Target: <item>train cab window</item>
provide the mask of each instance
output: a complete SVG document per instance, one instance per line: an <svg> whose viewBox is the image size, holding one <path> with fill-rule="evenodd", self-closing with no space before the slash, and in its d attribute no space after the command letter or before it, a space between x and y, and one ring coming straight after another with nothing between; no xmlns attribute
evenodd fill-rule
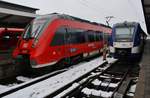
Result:
<svg viewBox="0 0 150 98"><path fill-rule="evenodd" d="M116 27L115 31L116 41L132 41L133 33L134 35L134 29L136 29L132 26L127 26L129 27Z"/></svg>
<svg viewBox="0 0 150 98"><path fill-rule="evenodd" d="M57 30L56 31L51 43L51 46L64 45L65 44L64 40L65 41L64 37L65 39L66 29L63 27L62 27Z"/></svg>
<svg viewBox="0 0 150 98"><path fill-rule="evenodd" d="M47 24L51 21L49 20L51 19L42 17L40 18L34 19L26 28L24 33L23 36L24 39L34 38L38 39L42 33L44 29L49 25Z"/></svg>

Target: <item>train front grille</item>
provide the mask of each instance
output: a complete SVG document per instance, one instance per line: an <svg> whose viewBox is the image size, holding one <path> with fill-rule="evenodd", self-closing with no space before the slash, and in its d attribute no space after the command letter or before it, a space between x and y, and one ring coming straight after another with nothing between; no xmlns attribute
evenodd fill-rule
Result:
<svg viewBox="0 0 150 98"><path fill-rule="evenodd" d="M116 55L123 56L127 56L131 54L131 48L116 48Z"/></svg>

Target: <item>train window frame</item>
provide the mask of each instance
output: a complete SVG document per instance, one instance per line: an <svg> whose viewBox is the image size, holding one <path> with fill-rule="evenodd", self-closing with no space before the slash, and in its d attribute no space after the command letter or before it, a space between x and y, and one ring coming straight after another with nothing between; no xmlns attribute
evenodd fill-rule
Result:
<svg viewBox="0 0 150 98"><path fill-rule="evenodd" d="M103 32L99 31L95 31L97 32L95 34L97 38L96 39L96 41L101 41L103 40ZM98 38L98 40L97 39Z"/></svg>
<svg viewBox="0 0 150 98"><path fill-rule="evenodd" d="M91 42L95 42L96 40L95 35L95 31L91 30L88 30L87 33L88 37L88 41Z"/></svg>
<svg viewBox="0 0 150 98"><path fill-rule="evenodd" d="M44 33L42 32L46 29L44 28L47 28L51 20L51 18L42 18L42 17L38 19L35 19L30 23L26 26L25 30L22 36L23 39L27 39L32 38L39 39L39 37ZM41 23L39 21L45 21L43 23L41 22L42 24L39 25L38 23L38 25L34 23L38 22ZM38 26L38 28L33 31L33 26Z"/></svg>
<svg viewBox="0 0 150 98"><path fill-rule="evenodd" d="M85 36L84 32L85 34L85 30L83 29L78 28L68 27L67 29L67 33L70 34L69 37L70 40L68 41L71 41L66 44L81 44L86 42Z"/></svg>
<svg viewBox="0 0 150 98"><path fill-rule="evenodd" d="M65 26L62 26L57 28L54 34L54 36L53 36L52 41L50 42L50 46L61 46L61 45L67 44L65 43L65 38L67 33L67 31ZM59 34L60 32L58 33L59 30L62 31L64 30L64 32L61 32L63 34L63 36L61 36L61 37L57 35ZM61 40L61 37L63 37L63 39ZM60 39L59 42L58 39ZM58 37L58 38L57 37ZM60 37L60 38L59 37Z"/></svg>
<svg viewBox="0 0 150 98"><path fill-rule="evenodd" d="M132 41L134 36L135 36L135 26L131 26L133 25L127 27L125 26L120 26L115 28L115 40L118 41L122 41L127 40L128 41ZM133 29L132 32L128 32L131 34L124 33L126 34L123 33L120 33L120 31L119 32L119 34L117 30L121 30L125 29L123 30L129 30ZM123 39L125 40L120 40ZM126 36L125 37L125 35L126 35ZM127 37L127 35L128 35L128 36ZM121 36L121 37L120 38L120 36ZM123 37L122 38L122 36L123 36ZM130 38L129 39L129 37L130 37Z"/></svg>
<svg viewBox="0 0 150 98"><path fill-rule="evenodd" d="M52 46L56 46L67 45L72 44L72 45L76 44L80 44L84 43L93 42L101 41L103 40L103 36L102 36L103 34L102 33L104 32L91 30L87 30L80 28L75 28L68 26L60 26L60 28L59 26L55 32L54 36L50 44ZM60 30L61 29L65 30L63 34L63 40L61 41L62 42L58 41L60 43L54 44L54 43L56 39L54 37L56 36L57 30ZM89 37L90 36L91 36L92 34L92 42ZM96 39L96 35L97 37L99 39Z"/></svg>

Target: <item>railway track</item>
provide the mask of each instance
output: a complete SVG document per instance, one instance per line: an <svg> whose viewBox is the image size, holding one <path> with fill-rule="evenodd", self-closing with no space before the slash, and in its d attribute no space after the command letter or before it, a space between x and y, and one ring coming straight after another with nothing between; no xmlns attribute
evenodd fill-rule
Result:
<svg viewBox="0 0 150 98"><path fill-rule="evenodd" d="M59 69L52 69L55 71L50 71L49 73L41 74L30 73L30 75L24 74L20 75L20 74L17 76L10 77L6 78L0 80L0 96L4 96L14 92L18 90L22 89L26 87L34 84L39 82L43 80L51 77L66 71L75 67L79 65L77 64L78 65L73 65L69 67L65 68L67 67L63 67L62 69L62 67ZM81 63L83 63L82 61Z"/></svg>
<svg viewBox="0 0 150 98"><path fill-rule="evenodd" d="M86 77L80 80L73 82L75 83L70 84L70 86L62 88L62 91L58 91L48 96L48 98L83 98L122 98L126 96L126 93L131 85L132 80L136 79L132 77L132 79L130 76L131 72L130 72L132 68L131 67L130 65L124 65L124 64L120 66L121 65L116 63L104 70L103 69L102 71L100 67L94 71L93 71Z"/></svg>
<svg viewBox="0 0 150 98"><path fill-rule="evenodd" d="M3 86L8 85L10 85L10 87L6 87L6 89L4 89L4 90L0 92L0 97L10 94L24 88L39 82L43 80L51 77L58 74L63 72L67 70L68 69L62 69L60 70L59 70L49 73L45 75L41 76L31 79L29 77L25 77L19 76L17 77L18 79L15 78L15 81L14 79L10 81L9 80L9 84L7 83L8 84L3 84ZM23 80L27 80L28 81L23 81ZM25 79L20 79L23 78ZM14 81L16 82L13 82Z"/></svg>
<svg viewBox="0 0 150 98"><path fill-rule="evenodd" d="M104 70L101 69L104 69L100 67L90 73L86 77L71 84L67 89L63 89L61 93L58 94L58 91L56 96L56 94L54 94L47 97L62 98L94 98L111 98L117 90L125 78L128 73L129 68L125 69L127 70L121 73L116 72L116 69L114 72L115 67L119 67L114 64L113 65Z"/></svg>
<svg viewBox="0 0 150 98"><path fill-rule="evenodd" d="M123 65L119 65L118 62L114 63L117 60L113 60L108 63L105 63L107 62L101 60L101 62L99 60L103 58L97 58L93 60L86 63L80 64L73 68L68 69L70 70L58 72L60 74L54 75L49 75L45 76L42 78L38 79L38 78L31 81L28 81L20 85L18 85L8 89L5 89L2 93L1 91L0 97L5 98L55 98L114 98L112 97L117 98L121 95L122 96L124 96L129 88L130 83L131 85L132 78L130 77L131 71L131 67ZM122 87L124 91L120 92L120 88L122 91ZM121 97L119 97L119 98L123 98ZM125 85L127 86L122 86Z"/></svg>
<svg viewBox="0 0 150 98"><path fill-rule="evenodd" d="M38 78L38 77L43 77L44 76L44 77L47 76L46 74L50 75L49 74L52 74L52 77L54 72L54 75L58 74L58 73L64 72L64 71L71 69L71 68L78 66L79 64L84 63L94 59L95 57L92 58L92 57L90 59L84 60L82 62L79 62L70 66L60 66L60 65L54 65L53 67L44 68L44 69L36 69L36 71L35 70L31 70L28 68L28 70L24 71L25 70L25 68L21 68L20 67L17 69L18 71L15 71L15 68L17 68L18 65L17 66L12 64L12 63L9 64L8 62L7 65L9 65L9 66L15 66L15 68L11 67L10 68L7 68L9 70L9 69L13 69L11 70L11 73L8 73L7 71L4 70L3 72L1 72L2 70L0 70L0 72L5 74L2 74L4 76L0 77L0 86L11 87L11 86L14 86L31 80L35 80L36 78ZM9 76L8 75L7 76L5 75L6 72L7 74L11 74ZM3 66L6 66L6 65L3 65ZM1 68L1 69L4 69L4 68ZM54 66L56 66L56 68ZM14 73L12 74L12 72ZM2 66L2 63L1 66ZM19 69L21 69L19 70ZM0 89L2 89L0 88ZM21 65L22 66L22 65ZM2 79L1 79L2 78Z"/></svg>
<svg viewBox="0 0 150 98"><path fill-rule="evenodd" d="M86 63L80 64L75 67L71 68L69 68L69 70L63 72L63 71L59 74L55 75L51 76L53 75L48 75L43 77L39 79L34 79L30 81L28 81L24 83L20 84L16 86L14 86L4 90L5 91L0 92L0 97L5 98L19 98L15 96L13 95L17 93L19 92L25 93L23 94L19 93L21 94L18 95L18 93L17 96L22 97L20 96L24 96L21 98L30 98L35 97L33 96L38 96L37 95L39 91L38 91L39 90L45 89L45 91L48 91L47 88L43 88L41 89L41 85L45 85L45 82L46 83L50 83L46 85L51 86L56 86L56 88L50 90L52 90L52 91L44 95L45 96L49 96L47 95L51 94L61 88L73 82L79 78L83 77L84 76L89 73L89 72L94 70L101 65L101 67L102 69L99 70L105 70L106 68L106 67L102 65L106 62L104 61L100 62L99 63L100 59L102 60L102 58L101 58L97 58L93 60ZM66 77L70 78L70 81L66 81L69 83L67 83L63 80L67 79ZM34 90L35 88L34 87L38 88L37 86L39 86L39 88L38 90L35 90L38 92L36 92ZM27 93L25 92L24 91L24 90L26 91L26 89L30 89L29 90L27 90L28 93ZM29 95L23 95L26 94L28 94L29 93L32 93L28 96ZM95 65L94 63L98 64L99 65ZM52 87L48 87L49 89ZM31 92L28 92L30 90L31 90ZM60 85L58 84L63 83ZM46 87L48 86L44 86ZM32 95L32 97L31 97L31 95ZM87 65L88 64L90 65ZM78 74L79 73L81 74Z"/></svg>

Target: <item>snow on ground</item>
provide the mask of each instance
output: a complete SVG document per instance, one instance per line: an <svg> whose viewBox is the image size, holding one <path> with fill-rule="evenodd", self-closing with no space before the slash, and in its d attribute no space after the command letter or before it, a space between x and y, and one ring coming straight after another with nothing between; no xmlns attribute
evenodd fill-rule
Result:
<svg viewBox="0 0 150 98"><path fill-rule="evenodd" d="M69 83L72 82L80 77L86 73L87 73L92 70L94 69L103 63L105 62L102 59L102 57L98 57L100 58L97 58L93 60L86 63L82 64L81 65L69 70L55 76L47 79L45 80L30 86L26 88L20 90L16 92L6 96L3 98L42 98L54 92L63 87ZM113 62L116 60L112 59L109 59L109 62Z"/></svg>
<svg viewBox="0 0 150 98"><path fill-rule="evenodd" d="M92 72L91 75L93 76L101 74L101 72Z"/></svg>
<svg viewBox="0 0 150 98"><path fill-rule="evenodd" d="M101 86L106 87L109 85L109 82L103 82L102 81Z"/></svg>
<svg viewBox="0 0 150 98"><path fill-rule="evenodd" d="M112 98L111 97L113 93L114 92L108 92L100 90L91 89L87 88L84 88L84 90L83 88L81 92L88 96L92 95L100 97L108 98Z"/></svg>
<svg viewBox="0 0 150 98"><path fill-rule="evenodd" d="M18 83L14 82L16 83L7 84L8 87L10 87L18 85Z"/></svg>
<svg viewBox="0 0 150 98"><path fill-rule="evenodd" d="M82 89L82 91L80 91L88 96L91 95L91 90L90 89L86 87L87 88Z"/></svg>
<svg viewBox="0 0 150 98"><path fill-rule="evenodd" d="M22 83L18 85L18 83L8 84L8 86L7 84L8 88L1 90L0 89L0 94L6 92L10 90L15 89L21 86L27 85L27 84L38 80L44 78L48 76L56 73L62 71L62 72L67 70L67 68L59 70L58 70L47 74L33 79L26 82Z"/></svg>
<svg viewBox="0 0 150 98"><path fill-rule="evenodd" d="M136 84L135 84L131 86L128 93L127 94L128 96L133 97L136 89Z"/></svg>
<svg viewBox="0 0 150 98"><path fill-rule="evenodd" d="M2 85L1 85L0 86L0 91L4 91L3 90L9 87Z"/></svg>
<svg viewBox="0 0 150 98"><path fill-rule="evenodd" d="M97 79L96 78L93 82L92 80L92 84L96 86L100 85L102 81L101 81Z"/></svg>
<svg viewBox="0 0 150 98"><path fill-rule="evenodd" d="M81 92L88 96L92 95L96 96L100 96L101 94L101 90L90 89L86 87L87 88L82 89L82 91Z"/></svg>
<svg viewBox="0 0 150 98"><path fill-rule="evenodd" d="M118 59L111 58L107 58L108 63L113 63Z"/></svg>
<svg viewBox="0 0 150 98"><path fill-rule="evenodd" d="M148 36L147 39L150 39L150 36Z"/></svg>
<svg viewBox="0 0 150 98"><path fill-rule="evenodd" d="M135 84L131 86L128 93L126 94L129 96L134 96L134 95L136 88L136 84Z"/></svg>
<svg viewBox="0 0 150 98"><path fill-rule="evenodd" d="M75 88L79 86L81 84L76 83L75 82L72 86L62 92L53 98L62 98L66 93L71 91Z"/></svg>
<svg viewBox="0 0 150 98"><path fill-rule="evenodd" d="M134 85L132 85L129 90L129 92L130 92L134 93L136 89L136 84Z"/></svg>
<svg viewBox="0 0 150 98"><path fill-rule="evenodd" d="M114 92L108 92L102 91L101 93L101 97L106 98L111 98L111 97L113 93Z"/></svg>
<svg viewBox="0 0 150 98"><path fill-rule="evenodd" d="M118 86L119 82L117 83L111 83L110 82L109 87L116 88Z"/></svg>
<svg viewBox="0 0 150 98"><path fill-rule="evenodd" d="M23 76L17 76L16 79L20 81L25 82L31 80L32 78L25 77Z"/></svg>
<svg viewBox="0 0 150 98"><path fill-rule="evenodd" d="M127 96L133 97L134 95L134 93L128 93Z"/></svg>
<svg viewBox="0 0 150 98"><path fill-rule="evenodd" d="M102 75L98 76L101 78L104 78L107 79L105 78L109 79L111 77L109 76Z"/></svg>
<svg viewBox="0 0 150 98"><path fill-rule="evenodd" d="M99 90L91 89L91 95L98 96L102 95L101 94L101 91Z"/></svg>

